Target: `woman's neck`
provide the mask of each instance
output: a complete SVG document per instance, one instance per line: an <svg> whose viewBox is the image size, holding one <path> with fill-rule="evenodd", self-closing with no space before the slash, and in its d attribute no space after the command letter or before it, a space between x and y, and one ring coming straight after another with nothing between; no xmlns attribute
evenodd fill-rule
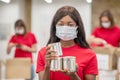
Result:
<svg viewBox="0 0 120 80"><path fill-rule="evenodd" d="M74 40L65 41L61 40L60 40L62 47L70 47L75 45L75 44Z"/></svg>

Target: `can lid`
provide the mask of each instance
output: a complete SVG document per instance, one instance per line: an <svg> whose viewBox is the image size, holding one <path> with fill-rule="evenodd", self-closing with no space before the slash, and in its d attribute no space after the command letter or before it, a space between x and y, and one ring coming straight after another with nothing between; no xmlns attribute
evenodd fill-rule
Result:
<svg viewBox="0 0 120 80"><path fill-rule="evenodd" d="M75 59L77 57L73 56L67 56L63 57L64 59L69 58L74 58Z"/></svg>

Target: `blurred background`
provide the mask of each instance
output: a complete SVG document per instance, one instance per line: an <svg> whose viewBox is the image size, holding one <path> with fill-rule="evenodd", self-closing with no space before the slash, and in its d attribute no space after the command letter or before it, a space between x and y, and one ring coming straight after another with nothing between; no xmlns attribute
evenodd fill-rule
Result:
<svg viewBox="0 0 120 80"><path fill-rule="evenodd" d="M120 4L119 6L120 0L0 0L0 60L5 61L6 59L13 58L14 54L14 50L13 48L11 54L7 55L6 52L7 45L10 38L15 32L14 31L14 25L15 21L19 19L23 19L24 20L26 25L27 25L27 30L30 31L35 34L36 37L38 42L38 51L45 46L48 40L49 36L49 32L52 19L56 11L59 8L63 6L68 5L75 7L79 12L82 18L84 25L87 39L91 34L92 30L97 26L99 25L99 17L102 11L109 9L112 13L114 17L116 25L120 26ZM36 65L37 57L38 52L37 53L33 53L33 59L35 67L36 69ZM5 69L6 68L2 67L1 76L2 74L1 79L5 79ZM36 74L35 79L36 80L38 79Z"/></svg>

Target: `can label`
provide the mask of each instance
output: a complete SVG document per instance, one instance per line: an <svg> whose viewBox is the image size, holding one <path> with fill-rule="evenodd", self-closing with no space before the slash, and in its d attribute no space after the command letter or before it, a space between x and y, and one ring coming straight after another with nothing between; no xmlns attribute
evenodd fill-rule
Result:
<svg viewBox="0 0 120 80"><path fill-rule="evenodd" d="M67 57L63 57L63 69L67 69L71 72L75 72L76 70L76 58L72 56L65 56Z"/></svg>
<svg viewBox="0 0 120 80"><path fill-rule="evenodd" d="M48 44L52 47L49 49L57 51L56 52L57 57L58 56L62 56L62 52L61 43L59 42L55 42L57 43ZM52 54L53 54L53 53L52 52Z"/></svg>
<svg viewBox="0 0 120 80"><path fill-rule="evenodd" d="M50 70L54 71L61 70L62 70L62 57L58 57L56 60L52 60L51 63Z"/></svg>
<svg viewBox="0 0 120 80"><path fill-rule="evenodd" d="M53 60L51 61L51 65L50 70L55 71L59 70L63 70L67 69L71 72L75 72L76 70L76 58L72 56L69 56L65 57L59 57L55 60Z"/></svg>
<svg viewBox="0 0 120 80"><path fill-rule="evenodd" d="M56 51L56 53L50 53L53 54L57 54L55 55L60 56L55 60L51 60L50 70L54 71L67 69L71 72L75 72L76 70L76 58L73 56L59 57L63 55L62 51L61 44L60 42L55 42L57 43L48 44L52 47L49 49Z"/></svg>

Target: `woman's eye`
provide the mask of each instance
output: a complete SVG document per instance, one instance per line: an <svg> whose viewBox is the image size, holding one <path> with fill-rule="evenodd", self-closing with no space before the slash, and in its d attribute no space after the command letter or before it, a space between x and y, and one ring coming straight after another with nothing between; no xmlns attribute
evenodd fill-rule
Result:
<svg viewBox="0 0 120 80"><path fill-rule="evenodd" d="M64 26L64 24L57 24L57 26Z"/></svg>
<svg viewBox="0 0 120 80"><path fill-rule="evenodd" d="M69 24L69 26L74 27L72 26L76 26L73 24Z"/></svg>

